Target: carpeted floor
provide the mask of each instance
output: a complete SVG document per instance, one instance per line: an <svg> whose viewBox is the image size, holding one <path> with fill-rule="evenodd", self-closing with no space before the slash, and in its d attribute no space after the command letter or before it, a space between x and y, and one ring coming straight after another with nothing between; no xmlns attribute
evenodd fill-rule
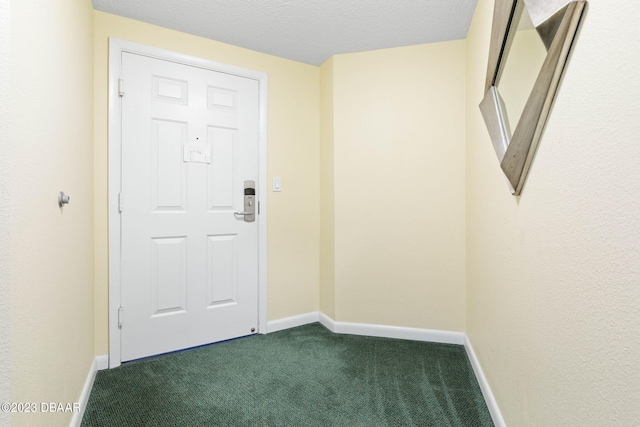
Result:
<svg viewBox="0 0 640 427"><path fill-rule="evenodd" d="M253 336L124 364L118 368L98 372L83 420L82 426L401 426L494 426L469 362L462 346L335 334L317 323L270 334Z"/></svg>

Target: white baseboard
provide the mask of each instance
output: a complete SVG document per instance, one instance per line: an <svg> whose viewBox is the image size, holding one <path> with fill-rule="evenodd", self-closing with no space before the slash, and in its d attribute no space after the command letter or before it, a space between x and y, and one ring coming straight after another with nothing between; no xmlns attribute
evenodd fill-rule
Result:
<svg viewBox="0 0 640 427"><path fill-rule="evenodd" d="M506 425L491 389L485 376L481 366L469 339L465 334L464 345L465 349L482 392L484 398L492 418L493 422L496 427L506 427Z"/></svg>
<svg viewBox="0 0 640 427"><path fill-rule="evenodd" d="M95 357L96 361L96 367L97 371L107 369L109 368L109 356L107 355L99 355Z"/></svg>
<svg viewBox="0 0 640 427"><path fill-rule="evenodd" d="M70 423L70 427L80 427L82 420L93 385L98 368L98 357L95 357L91 365L86 379L80 396L77 402L80 404L80 408L79 412L75 412Z"/></svg>
<svg viewBox="0 0 640 427"><path fill-rule="evenodd" d="M328 329L333 332L335 332L335 321L324 313L320 312L319 315L319 322Z"/></svg>
<svg viewBox="0 0 640 427"><path fill-rule="evenodd" d="M370 324L366 324L343 322L337 322L322 313L320 315L320 322L334 333L379 337L400 339L429 342L463 345L465 334L460 332L404 327Z"/></svg>
<svg viewBox="0 0 640 427"><path fill-rule="evenodd" d="M319 322L319 312L312 312L303 314L290 317L267 322L267 333L270 333L292 328L312 323Z"/></svg>
<svg viewBox="0 0 640 427"><path fill-rule="evenodd" d="M463 345L465 335L461 332L457 332L437 330L403 327L343 322L337 322L322 312L312 312L291 317L268 322L267 327L268 333L279 331L312 323L319 322L334 333L358 335L400 339L451 344Z"/></svg>

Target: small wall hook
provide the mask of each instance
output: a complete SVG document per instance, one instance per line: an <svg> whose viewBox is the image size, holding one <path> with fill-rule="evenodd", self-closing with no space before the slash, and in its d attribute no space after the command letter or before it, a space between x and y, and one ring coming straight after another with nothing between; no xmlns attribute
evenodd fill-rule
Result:
<svg viewBox="0 0 640 427"><path fill-rule="evenodd" d="M58 203L60 208L64 207L62 206L70 203L70 197L63 192L61 191L58 196Z"/></svg>

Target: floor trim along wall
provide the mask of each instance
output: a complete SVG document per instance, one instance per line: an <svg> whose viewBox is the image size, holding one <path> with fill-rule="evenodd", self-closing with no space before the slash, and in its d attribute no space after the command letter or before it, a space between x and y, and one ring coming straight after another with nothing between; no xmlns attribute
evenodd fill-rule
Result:
<svg viewBox="0 0 640 427"><path fill-rule="evenodd" d="M335 333L402 339L450 344L464 345L465 333L459 332L381 325L341 322L337 322L321 312L311 312L308 313L268 322L268 333L275 332L282 330L317 322L322 324L328 329Z"/></svg>
<svg viewBox="0 0 640 427"><path fill-rule="evenodd" d="M319 322L332 332L336 332L336 322L331 318L325 314L321 312L319 314Z"/></svg>
<svg viewBox="0 0 640 427"><path fill-rule="evenodd" d="M399 339L461 345L464 343L464 333L460 332L446 331L393 326L340 322L333 321L328 323L334 327L324 325L335 333Z"/></svg>
<svg viewBox="0 0 640 427"><path fill-rule="evenodd" d="M80 396L78 402L80 404L80 408L79 412L75 412L70 423L70 427L80 427L83 417L90 395L97 371L109 368L108 367L108 355L100 355L95 357L91 365Z"/></svg>
<svg viewBox="0 0 640 427"><path fill-rule="evenodd" d="M494 395L485 376L479 361L468 337L465 334L464 345L465 349L475 374L495 426L498 427L506 427L506 425Z"/></svg>
<svg viewBox="0 0 640 427"><path fill-rule="evenodd" d="M308 313L268 322L267 323L267 333L271 333L304 325L317 322L319 321L319 312L312 312Z"/></svg>
<svg viewBox="0 0 640 427"><path fill-rule="evenodd" d="M321 312L312 312L304 314L268 322L268 333L275 332L312 323L319 322L334 333L370 336L451 344L463 345L468 357L484 397L493 421L496 427L507 427L490 387L468 337L465 333L459 332L425 329L344 322L338 322Z"/></svg>
<svg viewBox="0 0 640 427"><path fill-rule="evenodd" d="M98 371L106 369L108 369L109 365L109 356L105 354L106 355L100 355L96 356L97 369Z"/></svg>

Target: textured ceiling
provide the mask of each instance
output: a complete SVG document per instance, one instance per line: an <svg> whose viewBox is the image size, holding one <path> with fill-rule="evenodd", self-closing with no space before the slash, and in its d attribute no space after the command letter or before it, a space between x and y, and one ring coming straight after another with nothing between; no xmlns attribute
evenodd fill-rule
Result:
<svg viewBox="0 0 640 427"><path fill-rule="evenodd" d="M460 39L465 38L477 0L92 0L95 9L270 54L318 66L332 55L337 54Z"/></svg>

